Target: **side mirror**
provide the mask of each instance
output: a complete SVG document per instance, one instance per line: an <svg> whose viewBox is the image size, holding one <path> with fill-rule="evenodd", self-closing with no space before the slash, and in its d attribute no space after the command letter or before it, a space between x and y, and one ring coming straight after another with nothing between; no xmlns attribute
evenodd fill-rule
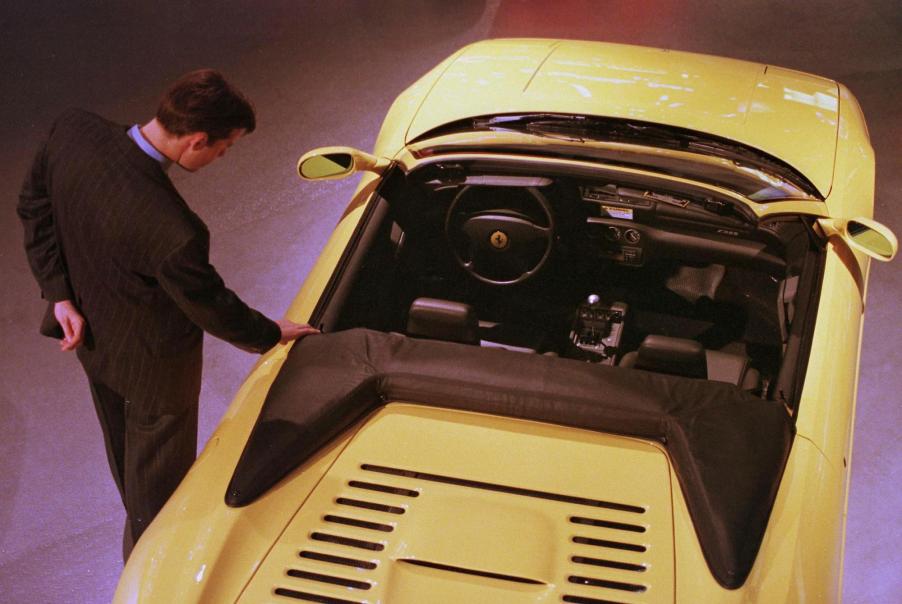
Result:
<svg viewBox="0 0 902 604"><path fill-rule="evenodd" d="M859 217L857 218L844 220L824 218L818 220L818 223L828 237L837 236L843 239L850 248L861 252L877 260L886 262L893 259L898 249L898 242L896 237L889 228L880 223L868 218Z"/></svg>
<svg viewBox="0 0 902 604"><path fill-rule="evenodd" d="M302 179L311 180L341 179L358 171L368 171L381 174L390 163L388 159L378 157L351 147L336 146L318 148L305 153L299 160L297 166L298 174Z"/></svg>

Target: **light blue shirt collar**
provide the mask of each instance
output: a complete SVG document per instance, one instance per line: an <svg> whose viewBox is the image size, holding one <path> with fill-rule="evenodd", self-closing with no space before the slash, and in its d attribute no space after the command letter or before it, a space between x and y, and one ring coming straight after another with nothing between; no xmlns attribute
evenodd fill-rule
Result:
<svg viewBox="0 0 902 604"><path fill-rule="evenodd" d="M161 164L161 166L165 171L171 166L172 161L166 157L149 142L143 135L140 130L140 126L137 123L128 130L128 134L141 150L149 156Z"/></svg>

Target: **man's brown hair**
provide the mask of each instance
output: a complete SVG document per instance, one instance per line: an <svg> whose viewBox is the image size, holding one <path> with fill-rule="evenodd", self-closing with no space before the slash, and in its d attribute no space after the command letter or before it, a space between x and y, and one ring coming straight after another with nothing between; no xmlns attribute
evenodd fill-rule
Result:
<svg viewBox="0 0 902 604"><path fill-rule="evenodd" d="M164 94L157 111L156 118L167 131L178 136L199 132L207 133L208 143L228 138L235 129L244 129L248 134L255 129L255 113L252 104L240 91L227 82L220 72L212 69L202 69L187 73L174 82Z"/></svg>

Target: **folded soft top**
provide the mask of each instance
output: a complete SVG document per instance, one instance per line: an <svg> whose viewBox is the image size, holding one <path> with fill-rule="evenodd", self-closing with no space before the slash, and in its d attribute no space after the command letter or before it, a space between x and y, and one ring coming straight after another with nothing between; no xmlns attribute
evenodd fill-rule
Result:
<svg viewBox="0 0 902 604"><path fill-rule="evenodd" d="M732 385L503 350L411 338L362 329L308 337L294 346L273 384L225 494L228 506L248 505L352 424L387 402L401 400L446 408L467 410L657 440L665 445L678 477L704 553L712 573L725 588L739 587L748 575L760 545L792 439L794 427L780 404L758 399Z"/></svg>

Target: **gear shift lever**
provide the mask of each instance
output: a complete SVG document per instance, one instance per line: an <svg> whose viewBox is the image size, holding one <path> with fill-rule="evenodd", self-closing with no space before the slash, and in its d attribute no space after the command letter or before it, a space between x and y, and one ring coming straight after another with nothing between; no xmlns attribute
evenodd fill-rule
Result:
<svg viewBox="0 0 902 604"><path fill-rule="evenodd" d="M600 296L596 294L590 294L583 303L579 305L571 336L572 340L576 346L585 352L591 353L602 362L608 364L613 364L621 338L623 326L623 320L628 306L620 301L609 305L602 303Z"/></svg>

